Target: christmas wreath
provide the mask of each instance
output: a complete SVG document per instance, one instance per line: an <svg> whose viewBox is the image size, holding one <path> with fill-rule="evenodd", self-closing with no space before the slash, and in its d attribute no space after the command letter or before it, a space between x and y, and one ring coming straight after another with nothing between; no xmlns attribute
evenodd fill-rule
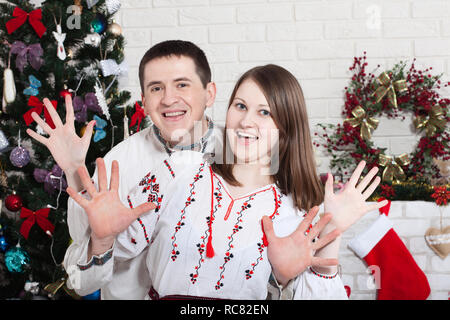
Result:
<svg viewBox="0 0 450 320"><path fill-rule="evenodd" d="M432 68L416 70L415 58L408 69L406 62L402 61L394 65L392 69L381 72L375 77L375 72L379 69L380 65L372 72L367 71L367 60L366 53L361 57L355 57L352 65L349 69L353 74L349 85L345 89L343 114L346 120L336 125L328 124L318 124L320 130L315 134L320 140L314 142L316 147L324 147L325 151L330 157L330 168L335 176L346 177L361 160L367 161L366 172L376 165L380 168L379 174L383 180L372 199L383 197L393 200L417 200L434 201L433 194L437 185L443 185L447 191L449 187L448 177L439 166L443 163L448 167L450 157L448 123L450 119L448 109L450 99L441 97L438 91L443 87L449 86L450 82L441 83L442 75L431 75ZM377 129L381 116L405 120L408 114L412 115L416 134L421 136L419 141L413 152L394 155L386 153L386 148L377 147L371 139L373 132Z"/></svg>

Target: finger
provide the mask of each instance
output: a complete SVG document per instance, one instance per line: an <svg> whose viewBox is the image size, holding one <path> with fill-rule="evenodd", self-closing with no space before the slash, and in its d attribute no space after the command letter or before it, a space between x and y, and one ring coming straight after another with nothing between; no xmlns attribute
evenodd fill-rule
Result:
<svg viewBox="0 0 450 320"><path fill-rule="evenodd" d="M87 125L83 135L82 138L83 143L87 143L89 144L93 133L93 129L96 122L97 121L93 120L91 121L90 121L88 125Z"/></svg>
<svg viewBox="0 0 450 320"><path fill-rule="evenodd" d="M92 182L87 169L85 166L83 166L79 168L78 167L77 171L83 186L87 192L88 192L92 199L97 192L97 191L93 183Z"/></svg>
<svg viewBox="0 0 450 320"><path fill-rule="evenodd" d="M48 98L44 98L43 101L44 104L55 126L61 126L63 125L61 120L55 108Z"/></svg>
<svg viewBox="0 0 450 320"><path fill-rule="evenodd" d="M362 194L365 200L370 197L375 190L378 186L381 180L382 179L378 176L377 176L372 183Z"/></svg>
<svg viewBox="0 0 450 320"><path fill-rule="evenodd" d="M330 221L332 218L332 214L328 213L327 213L323 215L317 223L313 226L308 234L308 236L311 240L317 237L323 229Z"/></svg>
<svg viewBox="0 0 450 320"><path fill-rule="evenodd" d="M32 130L27 128L26 133L34 139L41 143L45 145L47 145L48 139L43 136L39 134L38 134Z"/></svg>
<svg viewBox="0 0 450 320"><path fill-rule="evenodd" d="M295 231L293 232L293 236L296 237L301 237L305 235L305 233L309 228L312 223L313 220L317 214L319 210L319 206L313 206L315 207L311 208L305 216L303 220L299 225Z"/></svg>
<svg viewBox="0 0 450 320"><path fill-rule="evenodd" d="M53 129L39 116L36 112L32 112L31 115L31 116L33 119L44 131L45 132L50 135L53 131Z"/></svg>
<svg viewBox="0 0 450 320"><path fill-rule="evenodd" d="M313 250L317 250L322 248L329 244L331 242L335 240L341 233L339 229L334 229L334 230L328 233L324 236L321 236L320 239L319 239L313 243L312 248Z"/></svg>
<svg viewBox="0 0 450 320"><path fill-rule="evenodd" d="M328 258L313 257L311 261L311 266L334 266L339 264L339 263L338 259Z"/></svg>
<svg viewBox="0 0 450 320"><path fill-rule="evenodd" d="M73 200L79 204L83 209L85 209L89 202L89 201L80 195L80 194L70 187L67 187L66 191Z"/></svg>
<svg viewBox="0 0 450 320"><path fill-rule="evenodd" d="M66 124L73 124L75 118L74 117L74 111L72 102L72 98L70 94L66 94L68 95L65 95L66 116Z"/></svg>
<svg viewBox="0 0 450 320"><path fill-rule="evenodd" d="M359 162L359 163L349 180L348 183L350 187L355 187L364 168L366 163L365 162L364 160L363 160Z"/></svg>
<svg viewBox="0 0 450 320"><path fill-rule="evenodd" d="M156 206L154 203L150 202L146 202L133 209L132 208L132 212L136 219L137 218L141 216L141 215L156 208Z"/></svg>
<svg viewBox="0 0 450 320"><path fill-rule="evenodd" d="M99 191L101 192L107 190L108 186L107 185L107 175L105 163L103 159L101 158L97 158L96 161L98 173L98 183Z"/></svg>
<svg viewBox="0 0 450 320"><path fill-rule="evenodd" d="M328 173L327 173L327 179L325 185L325 194L328 195L333 194L333 179L334 181L332 174Z"/></svg>
<svg viewBox="0 0 450 320"><path fill-rule="evenodd" d="M384 201L374 203L370 205L368 205L367 209L367 213L368 212L380 209L381 208L388 204L388 200L382 200Z"/></svg>
<svg viewBox="0 0 450 320"><path fill-rule="evenodd" d="M369 172L361 181L356 188L361 194L369 184L378 171L378 167L373 167Z"/></svg>
<svg viewBox="0 0 450 320"><path fill-rule="evenodd" d="M118 190L119 184L119 166L118 161L114 160L112 163L111 173L110 186L110 190Z"/></svg>
<svg viewBox="0 0 450 320"><path fill-rule="evenodd" d="M269 243L275 239L276 239L276 237L273 226L273 223L270 217L266 216L264 216L261 221L263 228L263 232L266 239L268 243Z"/></svg>

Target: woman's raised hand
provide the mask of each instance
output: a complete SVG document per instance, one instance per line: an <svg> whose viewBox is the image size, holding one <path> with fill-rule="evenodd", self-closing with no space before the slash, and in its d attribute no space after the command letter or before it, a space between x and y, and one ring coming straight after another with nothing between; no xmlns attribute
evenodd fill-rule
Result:
<svg viewBox="0 0 450 320"><path fill-rule="evenodd" d="M86 199L79 194L71 187L67 187L67 192L84 210L87 214L91 231L91 239L113 241L116 235L125 230L134 221L141 215L150 210L154 209L156 205L150 202L144 203L133 209L125 206L121 201L118 194L119 182L119 168L117 160L112 162L110 185L108 189L106 169L104 161L101 157L97 159L98 179L98 191L90 179L89 174L85 166L81 167L77 170L84 187L91 199Z"/></svg>
<svg viewBox="0 0 450 320"><path fill-rule="evenodd" d="M313 241L330 221L333 215L329 214L325 214L320 219L310 230L309 228L314 218L320 209L316 206L311 209L306 215L295 231L287 237L277 237L274 232L272 220L266 216L262 220L264 230L268 243L268 258L271 264L273 272L278 282L284 285L290 280L296 277L303 272L310 266L332 266L338 264L338 260L318 257L314 256L315 251L324 247L335 239L340 235L340 230L335 229L316 241Z"/></svg>
<svg viewBox="0 0 450 320"><path fill-rule="evenodd" d="M334 215L330 223L343 232L345 231L365 214L370 211L379 209L387 204L387 200L379 202L371 203L365 202L376 189L380 182L380 176L373 179L378 171L377 167L372 168L364 178L360 180L361 175L365 165L365 161L361 161L356 168L349 180L339 192L334 193L333 188L333 177L329 173L325 186L324 212L330 212Z"/></svg>

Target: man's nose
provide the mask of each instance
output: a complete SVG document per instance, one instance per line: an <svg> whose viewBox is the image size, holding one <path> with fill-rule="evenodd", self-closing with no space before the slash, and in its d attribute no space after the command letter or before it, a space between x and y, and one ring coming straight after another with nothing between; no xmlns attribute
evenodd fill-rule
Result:
<svg viewBox="0 0 450 320"><path fill-rule="evenodd" d="M176 92L173 88L167 87L166 87L164 91L164 95L163 95L161 103L167 106L173 105L174 103L178 102L178 96Z"/></svg>

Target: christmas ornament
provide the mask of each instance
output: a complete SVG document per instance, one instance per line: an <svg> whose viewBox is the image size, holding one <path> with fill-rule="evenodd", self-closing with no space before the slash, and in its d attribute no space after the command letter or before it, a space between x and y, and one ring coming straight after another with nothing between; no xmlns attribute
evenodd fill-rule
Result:
<svg viewBox="0 0 450 320"><path fill-rule="evenodd" d="M47 124L54 130L55 126L51 117L47 109L44 105L37 97L31 96L28 101L28 105L34 108L27 111L23 116L23 118L27 126L29 126L35 120L30 115L34 112L40 115L44 112L44 117ZM56 110L57 108L57 101L55 100L51 100L51 103Z"/></svg>
<svg viewBox="0 0 450 320"><path fill-rule="evenodd" d="M30 81L29 87L28 87L23 90L23 94L32 96L36 96L39 94L39 90L38 88L42 86L41 82L33 75L29 75L29 83Z"/></svg>
<svg viewBox="0 0 450 320"><path fill-rule="evenodd" d="M95 126L94 127L95 131L94 138L93 137L95 143L105 138L106 137L106 133L103 129L106 127L107 123L104 119L101 118L96 115L93 116L95 117L93 117L96 122Z"/></svg>
<svg viewBox="0 0 450 320"><path fill-rule="evenodd" d="M11 151L9 159L14 166L21 168L27 165L30 161L30 155L28 150L20 146L17 146Z"/></svg>
<svg viewBox="0 0 450 320"><path fill-rule="evenodd" d="M121 75L127 72L129 70L128 69L126 64L124 60L122 63L118 64L115 60L111 59L105 59L107 60L102 60L100 61L100 65L102 72L103 76L107 77L112 75L117 76Z"/></svg>
<svg viewBox="0 0 450 320"><path fill-rule="evenodd" d="M108 13L111 15L118 11L120 9L121 5L120 1L118 0L106 0L105 2L107 9Z"/></svg>
<svg viewBox="0 0 450 320"><path fill-rule="evenodd" d="M61 168L55 163L51 171L43 169L35 168L33 172L33 175L36 181L40 183L44 183L44 190L51 195L53 194L55 190L65 190L67 187L67 183L63 176L63 172Z"/></svg>
<svg viewBox="0 0 450 320"><path fill-rule="evenodd" d="M425 129L427 137L430 137L435 135L437 131L444 131L447 121L444 116L444 112L442 108L438 105L434 105L431 109L428 117L419 115L415 118L413 122L416 128L420 131Z"/></svg>
<svg viewBox="0 0 450 320"><path fill-rule="evenodd" d="M132 116L130 125L131 127L135 125L136 123L138 124L136 133L140 131L140 126L141 122L145 117L145 113L143 108L136 102L135 105L135 112Z"/></svg>
<svg viewBox="0 0 450 320"><path fill-rule="evenodd" d="M124 140L128 138L129 138L130 134L129 132L128 121L129 120L126 114L126 112L123 119L124 131Z"/></svg>
<svg viewBox="0 0 450 320"><path fill-rule="evenodd" d="M440 206L444 206L447 205L448 202L450 202L450 191L446 189L448 188L445 186L438 186L440 187L435 186L434 189L434 193L430 196L434 199L435 199L436 204Z"/></svg>
<svg viewBox="0 0 450 320"><path fill-rule="evenodd" d="M79 9L79 14L83 13L82 12L83 7L81 3L81 0L74 0L74 5L78 7Z"/></svg>
<svg viewBox="0 0 450 320"><path fill-rule="evenodd" d="M393 224L387 216L389 212L390 200L387 206L380 208L380 214L376 221L366 230L351 241L348 245L367 265L370 272L374 276L377 292L377 300L424 300L430 295L430 287L426 276L417 264L409 251L393 228ZM382 197L379 201L385 200Z"/></svg>
<svg viewBox="0 0 450 320"><path fill-rule="evenodd" d="M0 153L2 152L9 146L9 142L4 133L0 128Z"/></svg>
<svg viewBox="0 0 450 320"><path fill-rule="evenodd" d="M93 30L93 32L100 34L104 32L106 29L107 25L107 21L105 17L102 14L98 13L97 13L95 18L91 23L91 27Z"/></svg>
<svg viewBox="0 0 450 320"><path fill-rule="evenodd" d="M26 281L24 286L24 290L27 292L29 292L34 295L36 295L38 294L40 290L39 286L39 282Z"/></svg>
<svg viewBox="0 0 450 320"><path fill-rule="evenodd" d="M408 154L404 153L397 157L393 157L382 154L379 155L379 165L385 167L385 168L382 174L382 180L389 182L396 181L396 182L405 180L406 176L401 166L407 166L410 162Z"/></svg>
<svg viewBox="0 0 450 320"><path fill-rule="evenodd" d="M87 121L87 109L97 113L102 114L102 110L99 105L98 101L94 93L91 92L86 94L84 98L77 96L73 99L73 105L75 120L80 123L83 123Z"/></svg>
<svg viewBox="0 0 450 320"><path fill-rule="evenodd" d="M13 72L10 68L6 68L4 71L3 76L3 82L4 80L3 87L3 99L5 103L6 104L14 102L16 97L16 90ZM6 112L5 108L3 108L3 111Z"/></svg>
<svg viewBox="0 0 450 320"><path fill-rule="evenodd" d="M5 264L9 272L14 273L21 273L24 271L24 267L29 264L29 258L27 252L23 249L21 248L19 244L17 246L8 250L5 254Z"/></svg>
<svg viewBox="0 0 450 320"><path fill-rule="evenodd" d="M352 112L354 118L343 120L348 123L353 127L357 127L360 126L360 137L366 140L370 140L371 138L372 131L376 129L378 125L379 120L369 117L366 117L366 112L361 106L357 106Z"/></svg>
<svg viewBox="0 0 450 320"><path fill-rule="evenodd" d="M17 195L15 191L14 190L12 194L7 196L5 200L5 205L8 210L14 212L19 211L22 207L23 204L22 199L21 197Z"/></svg>
<svg viewBox="0 0 450 320"><path fill-rule="evenodd" d="M428 246L442 259L446 258L450 252L450 226L439 229L431 227L425 233L425 239Z"/></svg>
<svg viewBox="0 0 450 320"><path fill-rule="evenodd" d="M62 29L60 24L56 24L56 31L57 32L53 31L53 35L57 42L57 57L61 60L65 60L66 58L66 52L64 46L64 42L66 37L66 33L62 33Z"/></svg>
<svg viewBox="0 0 450 320"><path fill-rule="evenodd" d="M122 29L120 25L114 22L108 26L107 31L111 33L112 34L117 37L121 35L122 35Z"/></svg>
<svg viewBox="0 0 450 320"><path fill-rule="evenodd" d="M407 90L406 80L403 79L395 81L392 81L388 74L389 73L384 72L377 78L377 82L379 85L375 92L371 95L376 97L376 103L379 103L383 97L387 94L388 102L395 108L397 108L397 100L396 91L401 94Z"/></svg>
<svg viewBox="0 0 450 320"><path fill-rule="evenodd" d="M432 184L435 185L445 185L450 183L450 160L445 160L433 158L433 163L438 167L439 173L440 178L434 179L432 180Z"/></svg>
<svg viewBox="0 0 450 320"><path fill-rule="evenodd" d="M2 234L0 234L0 250L1 252L5 252L8 249L9 245L6 240L5 236Z"/></svg>
<svg viewBox="0 0 450 320"><path fill-rule="evenodd" d="M48 216L50 212L50 208L46 208L40 209L36 211L33 211L24 207L22 207L20 215L20 219L26 219L22 224L20 228L20 232L27 240L32 226L36 223L39 225L44 232L50 235L54 233L54 225L48 220Z"/></svg>
<svg viewBox="0 0 450 320"><path fill-rule="evenodd" d="M6 26L8 34L11 34L21 26L28 20L30 24L33 28L39 37L41 38L46 31L46 28L41 21L42 19L42 13L41 9L37 9L32 11L28 13L16 6L12 14L14 18L6 22Z"/></svg>
<svg viewBox="0 0 450 320"><path fill-rule="evenodd" d="M93 47L97 47L100 45L101 41L101 36L97 33L90 33L92 34L88 34L84 39L84 43L88 45L95 46Z"/></svg>
<svg viewBox="0 0 450 320"><path fill-rule="evenodd" d="M99 0L86 0L88 7L88 9L90 9L97 4Z"/></svg>
<svg viewBox="0 0 450 320"><path fill-rule="evenodd" d="M15 41L11 46L11 54L17 54L16 58L15 63L17 69L22 73L24 69L28 62L34 70L38 71L42 65L43 65L44 61L42 57L43 53L43 50L40 44L41 43L37 43L29 45L28 46L21 41Z"/></svg>
<svg viewBox="0 0 450 320"><path fill-rule="evenodd" d="M108 120L110 119L110 115L109 110L103 90L99 84L97 82L94 87L96 97L99 105L102 110L103 115L105 115Z"/></svg>

